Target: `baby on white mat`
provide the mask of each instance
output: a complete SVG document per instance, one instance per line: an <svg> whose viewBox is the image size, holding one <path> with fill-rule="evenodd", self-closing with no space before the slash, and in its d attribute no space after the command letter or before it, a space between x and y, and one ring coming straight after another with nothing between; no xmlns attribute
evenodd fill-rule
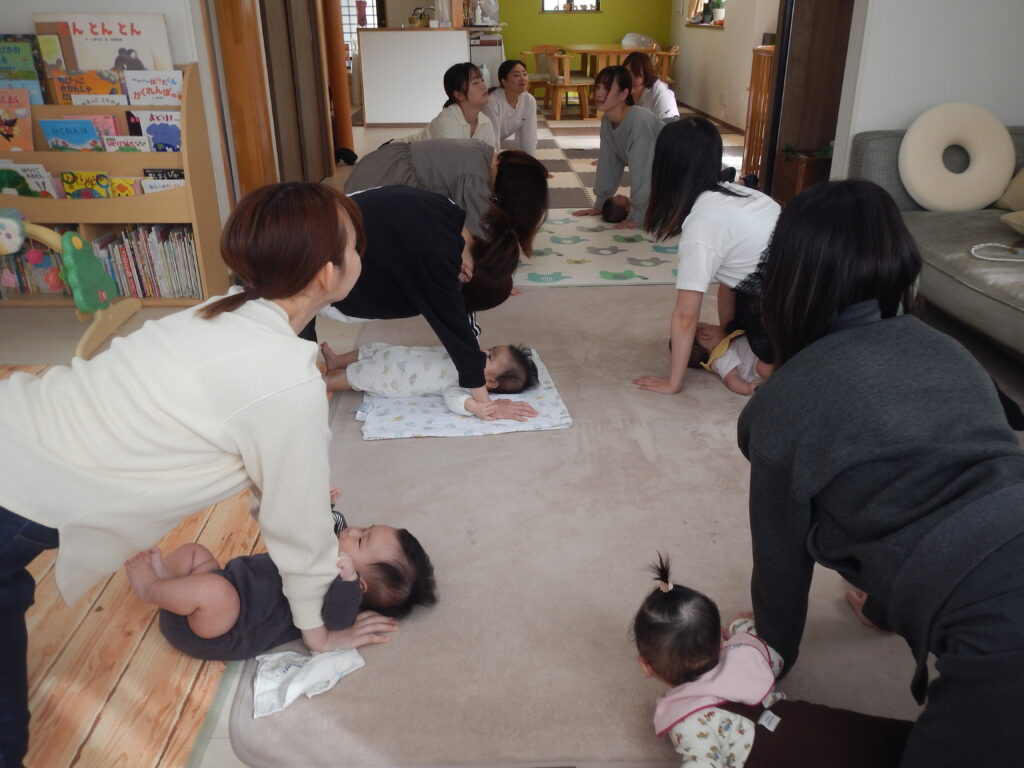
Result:
<svg viewBox="0 0 1024 768"><path fill-rule="evenodd" d="M337 355L326 343L320 344L327 368L325 379L328 391L358 391L381 397L409 397L427 395L441 395L450 412L466 416L476 416L484 420L507 419L523 422L539 414L529 403L506 399L492 400L486 403L475 401L466 390L458 386L458 373L448 354L441 347L413 347L382 345L365 346L355 351ZM538 384L538 371L530 350L522 346L503 345L486 349L485 383L488 390L496 394L517 394Z"/></svg>

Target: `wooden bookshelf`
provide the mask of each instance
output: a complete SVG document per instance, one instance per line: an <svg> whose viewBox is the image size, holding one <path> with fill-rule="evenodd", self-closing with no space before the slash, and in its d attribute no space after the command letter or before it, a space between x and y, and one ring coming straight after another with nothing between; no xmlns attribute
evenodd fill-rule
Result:
<svg viewBox="0 0 1024 768"><path fill-rule="evenodd" d="M112 176L142 176L144 168L184 169L185 187L129 197L101 199L48 199L0 194L0 208L17 208L25 219L40 225L77 224L82 235L90 241L125 224L171 223L192 225L203 298L225 293L229 285L228 272L219 255L219 237L221 227L205 111L197 64L183 65L183 94L181 110L182 152L66 152L44 151L5 153L14 163L40 163L53 175L65 170L103 171ZM161 106L74 106L48 105L32 106L34 146L46 146L38 120L85 115L112 114L119 125L119 133L127 134L126 112L130 110L174 110L178 108ZM0 301L0 306L73 306L72 298L53 294L22 294ZM143 306L191 306L201 300L192 298L142 298Z"/></svg>

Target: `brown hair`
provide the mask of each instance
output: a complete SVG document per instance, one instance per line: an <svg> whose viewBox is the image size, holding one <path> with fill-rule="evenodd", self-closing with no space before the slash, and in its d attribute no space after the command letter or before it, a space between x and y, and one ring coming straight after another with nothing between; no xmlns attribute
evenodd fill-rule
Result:
<svg viewBox="0 0 1024 768"><path fill-rule="evenodd" d="M233 311L252 298L280 299L298 295L328 261L342 268L348 240L342 212L351 220L356 236L356 248L361 256L365 248L365 234L359 209L351 200L341 193L323 185L304 182L287 182L260 187L244 197L232 212L223 230L220 243L221 256L245 290L226 296L204 307L199 314L205 319L211 319L224 312Z"/></svg>
<svg viewBox="0 0 1024 768"><path fill-rule="evenodd" d="M642 78L644 87L649 89L658 79L651 58L648 54L640 51L635 51L626 56L621 65L628 69L633 76L638 76Z"/></svg>

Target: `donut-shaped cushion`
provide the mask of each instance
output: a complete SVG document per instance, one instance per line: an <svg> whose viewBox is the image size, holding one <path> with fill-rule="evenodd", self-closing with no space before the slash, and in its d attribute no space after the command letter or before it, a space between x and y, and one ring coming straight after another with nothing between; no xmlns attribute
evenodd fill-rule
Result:
<svg viewBox="0 0 1024 768"><path fill-rule="evenodd" d="M981 107L965 103L947 103L933 107L916 118L906 132L899 149L898 164L901 179L911 197L925 209L939 211L969 211L984 208L1000 197L1012 177L1015 163L1015 150L1009 132L996 116ZM961 174L947 170L943 162L943 151L953 145L963 146L969 156L969 165Z"/></svg>

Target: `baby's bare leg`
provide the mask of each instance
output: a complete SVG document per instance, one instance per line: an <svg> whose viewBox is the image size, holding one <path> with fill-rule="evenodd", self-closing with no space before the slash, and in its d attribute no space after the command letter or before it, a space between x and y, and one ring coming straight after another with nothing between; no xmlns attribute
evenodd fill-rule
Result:
<svg viewBox="0 0 1024 768"><path fill-rule="evenodd" d="M348 383L346 371L342 368L337 370L329 370L324 376L326 387L328 392L343 391L350 391L354 388Z"/></svg>
<svg viewBox="0 0 1024 768"><path fill-rule="evenodd" d="M212 552L202 545L197 543L187 543L173 550L163 561L166 574L161 574L158 566L154 562L154 568L161 578L180 577L196 573L204 573L219 569L219 564Z"/></svg>
<svg viewBox="0 0 1024 768"><path fill-rule="evenodd" d="M343 369L352 363L358 361L358 350L354 350L347 353L339 354L335 353L329 346L327 342L322 342L320 348L329 371Z"/></svg>
<svg viewBox="0 0 1024 768"><path fill-rule="evenodd" d="M758 360L755 367L755 370L758 376L762 379L766 379L774 373L775 365Z"/></svg>
<svg viewBox="0 0 1024 768"><path fill-rule="evenodd" d="M126 562L126 571L130 582L137 595L143 600L165 610L187 617L190 628L199 636L205 638L219 637L229 631L237 622L240 611L240 602L238 594L232 584L219 574L211 573L207 570L175 577L166 563L158 563L154 555L159 558L159 551L154 548L139 553ZM184 557L182 557L175 567L184 567ZM209 563L203 559L199 567L207 567ZM161 576L161 571L167 575Z"/></svg>

